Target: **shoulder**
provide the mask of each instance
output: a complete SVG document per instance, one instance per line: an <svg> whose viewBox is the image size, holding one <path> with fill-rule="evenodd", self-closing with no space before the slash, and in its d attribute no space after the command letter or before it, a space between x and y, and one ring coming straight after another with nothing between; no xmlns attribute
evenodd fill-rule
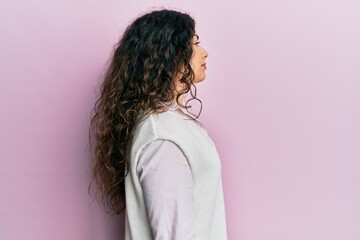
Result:
<svg viewBox="0 0 360 240"><path fill-rule="evenodd" d="M133 140L135 142L139 142L139 145L142 146L156 139L167 139L177 143L186 141L187 142L192 139L196 139L203 138L207 133L206 128L201 127L198 122L190 117L191 116L181 112L170 110L164 112L158 113L153 113L149 115L140 121L134 131Z"/></svg>
<svg viewBox="0 0 360 240"><path fill-rule="evenodd" d="M191 121L194 121L181 114L173 111L165 111L167 112L156 113L150 114L145 118L140 121L134 131L132 144L133 150L137 149L142 148L152 141L159 139L166 139L176 143L184 139L188 139L192 136L187 136L192 132L190 128L193 128Z"/></svg>
<svg viewBox="0 0 360 240"><path fill-rule="evenodd" d="M159 163L165 161L177 161L181 162L186 159L181 148L174 142L170 140L164 139L157 139L153 141L152 141L148 144L142 149L139 157L139 161L138 165L143 165L147 163L151 160L152 164Z"/></svg>
<svg viewBox="0 0 360 240"><path fill-rule="evenodd" d="M163 112L151 114L144 119L140 122L137 128L138 133L142 132L144 134L151 134L157 136L161 132L166 131L166 132L170 131L170 132L176 128L180 128L180 129L188 127L189 123L190 125L193 120L190 117L175 111L169 111L171 110Z"/></svg>

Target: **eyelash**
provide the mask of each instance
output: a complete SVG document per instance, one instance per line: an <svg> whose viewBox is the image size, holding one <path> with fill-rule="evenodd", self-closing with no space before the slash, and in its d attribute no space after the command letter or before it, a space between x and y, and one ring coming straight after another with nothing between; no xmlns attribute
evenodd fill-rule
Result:
<svg viewBox="0 0 360 240"><path fill-rule="evenodd" d="M194 44L197 45L201 42L199 41Z"/></svg>

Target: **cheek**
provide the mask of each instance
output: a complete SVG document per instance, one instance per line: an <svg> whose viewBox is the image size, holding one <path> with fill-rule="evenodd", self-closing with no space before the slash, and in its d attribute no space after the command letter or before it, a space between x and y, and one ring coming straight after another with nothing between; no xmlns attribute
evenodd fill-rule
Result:
<svg viewBox="0 0 360 240"><path fill-rule="evenodd" d="M193 48L193 52L192 57L194 60L195 62L199 57L200 53L199 49L195 48Z"/></svg>

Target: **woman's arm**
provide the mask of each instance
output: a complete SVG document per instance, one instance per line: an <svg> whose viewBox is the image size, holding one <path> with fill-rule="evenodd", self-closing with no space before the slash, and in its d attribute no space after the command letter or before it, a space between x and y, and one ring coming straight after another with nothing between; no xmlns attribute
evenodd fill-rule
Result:
<svg viewBox="0 0 360 240"><path fill-rule="evenodd" d="M137 170L141 185L143 189L144 196L150 225L152 229L154 240L195 240L195 231L194 222L195 218L194 203L194 185L191 170L188 162L185 156L179 147L173 142L166 140L158 139L146 146L143 150L138 161Z"/></svg>

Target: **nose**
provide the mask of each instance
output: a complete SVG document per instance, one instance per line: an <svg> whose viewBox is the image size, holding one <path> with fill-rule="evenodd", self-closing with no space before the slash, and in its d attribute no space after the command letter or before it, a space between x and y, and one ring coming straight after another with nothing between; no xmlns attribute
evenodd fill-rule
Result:
<svg viewBox="0 0 360 240"><path fill-rule="evenodd" d="M204 54L203 52L203 57L206 58L208 57L208 52L204 49L203 48Z"/></svg>

